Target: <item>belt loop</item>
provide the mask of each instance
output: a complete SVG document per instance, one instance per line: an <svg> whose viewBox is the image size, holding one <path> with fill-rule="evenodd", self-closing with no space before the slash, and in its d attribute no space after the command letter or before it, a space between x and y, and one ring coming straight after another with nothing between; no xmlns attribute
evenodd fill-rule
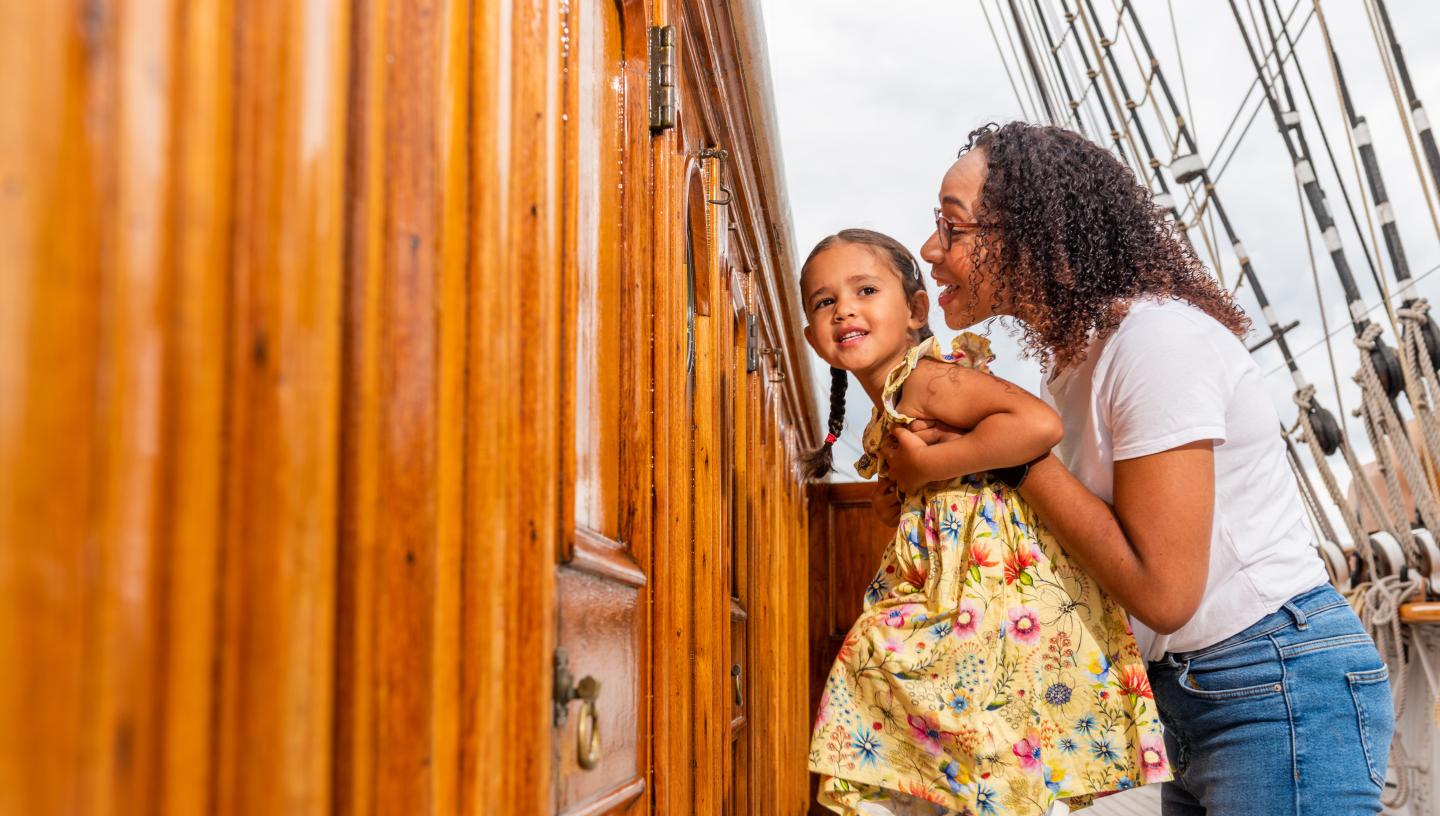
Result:
<svg viewBox="0 0 1440 816"><path fill-rule="evenodd" d="M1308 628L1308 619L1303 610L1298 607L1293 601L1288 601L1283 604L1283 608L1288 611L1295 621L1296 628L1300 630L1304 630Z"/></svg>

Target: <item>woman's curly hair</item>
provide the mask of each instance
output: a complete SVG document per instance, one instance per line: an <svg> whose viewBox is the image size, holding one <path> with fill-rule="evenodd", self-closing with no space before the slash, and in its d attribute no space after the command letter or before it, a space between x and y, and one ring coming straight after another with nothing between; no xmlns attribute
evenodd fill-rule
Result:
<svg viewBox="0 0 1440 816"><path fill-rule="evenodd" d="M973 245L972 267L994 282L997 302L1018 304L1024 351L1053 370L1083 361L1090 340L1108 338L1126 315L1131 299L1149 297L1182 300L1202 310L1242 338L1249 331L1249 319L1231 296L1208 274L1188 241L1133 173L1110 152L1067 129L1013 122L1001 126L990 124L972 131L961 153L982 151L989 171L977 203L976 219L997 228L978 232Z"/></svg>

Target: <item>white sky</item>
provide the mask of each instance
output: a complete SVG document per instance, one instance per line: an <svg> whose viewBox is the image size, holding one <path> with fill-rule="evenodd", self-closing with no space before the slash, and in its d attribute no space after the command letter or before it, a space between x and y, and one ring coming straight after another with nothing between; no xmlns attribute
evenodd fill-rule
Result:
<svg viewBox="0 0 1440 816"><path fill-rule="evenodd" d="M786 176L800 259L823 236L853 225L891 233L916 251L932 230L939 181L970 129L986 122L1036 118L1028 98L1018 103L981 7L1004 38L1010 19L1008 0L911 0L883 4L868 0L767 0L763 3ZM1337 410L1292 168L1267 107L1255 120L1216 187L1281 322L1301 321L1288 338L1308 379L1317 384L1323 405ZM1134 0L1134 6L1180 103L1194 110L1190 122L1207 161L1256 76L1227 1ZM1321 5L1359 113L1368 117L1412 272L1417 277L1440 264L1440 238L1428 212L1421 184L1403 134L1395 103L1361 2L1332 0ZM1440 23L1430 0L1390 0L1388 6L1420 98L1440 124ZM1299 36L1298 55L1364 229L1368 197L1362 201L1318 24L1313 18ZM1349 379L1359 367L1340 285L1307 210L1330 330L1346 409L1359 405L1359 390ZM1317 167L1364 299L1372 305L1380 300L1294 70L1290 72ZM1038 392L1041 376L1035 363L1019 359L1016 342L995 327L996 373ZM1294 421L1293 385L1273 344L1256 354L1283 422ZM870 405L853 383L838 463L853 461ZM1123 36L1115 46L1131 95L1140 96L1141 75ZM1116 0L1094 0L1106 35L1115 33ZM1232 286L1240 268L1228 245L1220 251L1221 274ZM1142 112L1151 141L1162 151L1165 140L1151 110ZM1421 295L1440 300L1439 273L1418 283ZM1058 37L1059 0L1038 0ZM1247 285L1239 298L1262 330L1264 322ZM1313 11L1312 0L1299 0L1291 32ZM828 385L827 368L815 357L816 384ZM1351 418L1352 439L1363 445L1364 430ZM943 336L949 334L937 310L931 324ZM1015 0L1025 14L1034 14L1035 0ZM1393 285L1381 242L1382 275ZM1288 14L1296 0L1278 0ZM1262 98L1256 90L1245 117ZM1181 34L1178 56L1171 26ZM1065 51L1078 61L1072 38ZM1182 85L1181 57L1190 93ZM1397 343L1387 324L1385 340Z"/></svg>

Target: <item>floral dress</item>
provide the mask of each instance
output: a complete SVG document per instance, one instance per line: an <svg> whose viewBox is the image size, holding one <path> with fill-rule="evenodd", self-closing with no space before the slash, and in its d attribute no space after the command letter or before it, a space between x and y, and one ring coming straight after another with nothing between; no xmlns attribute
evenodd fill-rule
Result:
<svg viewBox="0 0 1440 816"><path fill-rule="evenodd" d="M819 802L841 814L1043 814L1057 798L1084 806L1090 794L1169 780L1170 771L1150 686L1124 613L1058 546L1020 497L985 474L929 485L917 495L904 496L898 529L865 596L864 610L843 643L823 691L812 737L809 768L820 775ZM922 358L984 370L992 359L986 339L965 332L947 354L933 338L913 348L891 374L864 437L865 454L856 465L862 476L885 475L879 447L893 426L913 421L896 410L900 387Z"/></svg>

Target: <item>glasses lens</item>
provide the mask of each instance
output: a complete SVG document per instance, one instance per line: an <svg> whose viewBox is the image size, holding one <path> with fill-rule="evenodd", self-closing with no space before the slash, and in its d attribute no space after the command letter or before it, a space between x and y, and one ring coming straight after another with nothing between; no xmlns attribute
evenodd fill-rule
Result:
<svg viewBox="0 0 1440 816"><path fill-rule="evenodd" d="M950 227L943 215L936 211L935 216L937 236L940 248L945 251L949 250L951 243L951 232Z"/></svg>

